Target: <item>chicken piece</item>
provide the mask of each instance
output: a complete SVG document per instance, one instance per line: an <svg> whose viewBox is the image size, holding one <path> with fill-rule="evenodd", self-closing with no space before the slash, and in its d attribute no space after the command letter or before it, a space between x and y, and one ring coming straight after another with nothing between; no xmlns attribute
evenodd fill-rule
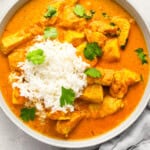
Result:
<svg viewBox="0 0 150 150"><path fill-rule="evenodd" d="M116 71L111 69L97 68L97 70L99 70L101 74L101 77L99 78L93 78L89 77L87 78L88 84L99 84L105 86L110 86L111 85L113 80L113 76L115 72Z"/></svg>
<svg viewBox="0 0 150 150"><path fill-rule="evenodd" d="M104 54L103 52L103 57L102 58L107 61L109 62L118 61L120 58L120 54L119 50L118 39L116 38L111 39L107 40L104 47L103 48Z"/></svg>
<svg viewBox="0 0 150 150"><path fill-rule="evenodd" d="M16 105L21 105L25 103L26 99L25 97L20 96L20 93L18 88L14 88L12 92L12 103Z"/></svg>
<svg viewBox="0 0 150 150"><path fill-rule="evenodd" d="M104 96L103 91L103 87L102 86L97 84L92 84L94 85L90 85L85 88L80 98L85 101L91 102L94 103L102 103L103 101L103 94Z"/></svg>
<svg viewBox="0 0 150 150"><path fill-rule="evenodd" d="M65 33L64 37L65 35L64 40L66 41L73 44L75 47L81 44L85 36L83 32L78 32L71 30L69 30Z"/></svg>
<svg viewBox="0 0 150 150"><path fill-rule="evenodd" d="M75 15L74 11L73 13L73 8L75 7L67 5L63 7L58 11L61 12L61 15L58 16L58 22L57 20L58 26L71 29L78 29L80 31L85 28L86 22L87 21L83 18L81 18Z"/></svg>
<svg viewBox="0 0 150 150"><path fill-rule="evenodd" d="M97 118L101 118L111 115L115 113L124 107L124 104L122 100L120 99L114 98L110 96L108 96L108 95L104 97L104 100L102 104L90 104L89 107L89 116L87 117Z"/></svg>
<svg viewBox="0 0 150 150"><path fill-rule="evenodd" d="M121 69L123 70L117 71L115 72L114 75L112 83L110 87L110 94L114 97L119 98L123 98L127 92L128 91L128 87L140 81L141 79L140 75L132 71L125 69Z"/></svg>
<svg viewBox="0 0 150 150"><path fill-rule="evenodd" d="M99 20L96 20L92 21L89 25L89 27L92 31L97 32L103 33L105 35L114 37L114 36L118 35L118 27L116 26L112 26L112 25Z"/></svg>
<svg viewBox="0 0 150 150"><path fill-rule="evenodd" d="M16 33L6 37L2 39L0 47L0 50L5 54L6 54L10 53L13 49L27 41L32 38L32 34L31 33L27 33L23 30L21 31L20 31Z"/></svg>
<svg viewBox="0 0 150 150"><path fill-rule="evenodd" d="M9 66L12 72L13 71L20 71L20 67L19 69L18 64L20 62L24 62L25 60L25 51L22 49L18 49L20 50L15 51L8 55L8 58Z"/></svg>
<svg viewBox="0 0 150 150"><path fill-rule="evenodd" d="M30 27L19 31L13 34L3 38L0 45L0 50L5 54L9 54L12 50L20 45L25 43L30 40L34 38L34 36L38 34L42 34L43 31L41 27L40 23L36 23L38 24L35 24L31 26Z"/></svg>
<svg viewBox="0 0 150 150"><path fill-rule="evenodd" d="M86 29L85 32L86 37L89 43L93 42L97 42L99 46L103 46L105 42L107 39L107 37L103 34L100 32L95 32L97 31L94 32L90 30Z"/></svg>
<svg viewBox="0 0 150 150"><path fill-rule="evenodd" d="M65 135L63 136L68 137L68 134L76 127L83 117L83 115L79 112L78 112L74 113L74 114L71 118L70 120L57 121L56 126L56 131L60 134Z"/></svg>
<svg viewBox="0 0 150 150"><path fill-rule="evenodd" d="M88 43L84 42L83 43L79 45L76 49L76 51L77 55L82 57L82 60L87 63L92 67L93 67L97 64L98 60L98 59L96 56L93 60L89 60L85 58L84 54L84 50L86 46L86 44Z"/></svg>
<svg viewBox="0 0 150 150"><path fill-rule="evenodd" d="M124 18L117 17L113 17L111 21L113 23L119 27L120 31L119 38L118 36L119 45L121 49L125 49L128 39L130 28L130 24L128 20Z"/></svg>

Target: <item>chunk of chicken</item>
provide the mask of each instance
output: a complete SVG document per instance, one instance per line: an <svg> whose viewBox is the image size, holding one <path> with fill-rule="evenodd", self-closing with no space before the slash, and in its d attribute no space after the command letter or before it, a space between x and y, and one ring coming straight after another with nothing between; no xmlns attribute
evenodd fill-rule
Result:
<svg viewBox="0 0 150 150"><path fill-rule="evenodd" d="M75 47L81 44L85 36L83 32L79 32L71 30L69 30L65 33L64 37L64 41L66 41L73 44Z"/></svg>
<svg viewBox="0 0 150 150"><path fill-rule="evenodd" d="M90 30L86 29L85 32L86 37L89 43L92 42L97 42L99 46L103 46L105 42L107 39L107 37L103 34L100 32L95 32L97 31L94 32Z"/></svg>
<svg viewBox="0 0 150 150"><path fill-rule="evenodd" d="M119 98L123 98L127 92L128 91L128 87L140 81L141 79L140 75L132 71L125 69L121 69L123 70L117 71L115 72L114 75L112 83L110 87L110 94L114 97Z"/></svg>
<svg viewBox="0 0 150 150"><path fill-rule="evenodd" d="M93 60L89 60L85 58L84 54L84 50L86 46L86 44L88 43L84 42L77 47L77 52L76 50L77 55L82 57L83 61L84 61L90 65L92 67L93 67L97 64L98 60L98 59L96 56Z"/></svg>
<svg viewBox="0 0 150 150"><path fill-rule="evenodd" d="M107 61L110 62L114 61L118 61L120 58L120 54L119 50L118 39L116 38L111 39L107 40L104 47L103 48L104 54L103 52L103 57L102 58Z"/></svg>
<svg viewBox="0 0 150 150"><path fill-rule="evenodd" d="M124 107L124 104L122 100L120 99L114 98L110 96L109 97L108 95L104 97L104 100L102 104L90 104L89 107L89 116L93 118L100 118L107 117L105 116L111 115L118 111Z"/></svg>
<svg viewBox="0 0 150 150"><path fill-rule="evenodd" d="M25 61L25 51L22 49L18 49L20 50L15 51L10 54L9 54L8 58L9 66L12 72L13 71L20 71L20 68L18 67L18 63L21 62Z"/></svg>
<svg viewBox="0 0 150 150"><path fill-rule="evenodd" d="M13 34L3 38L0 44L0 49L4 54L8 54L14 50L12 49L14 49L30 40L32 40L36 35L40 35L43 34L43 29L45 25L50 24L48 20L42 20L40 23L40 21L28 27L17 32Z"/></svg>
<svg viewBox="0 0 150 150"><path fill-rule="evenodd" d="M68 134L76 127L83 117L83 115L79 112L78 112L74 113L74 114L71 118L70 120L57 121L56 126L56 131L60 134L65 135L63 136L68 137Z"/></svg>
<svg viewBox="0 0 150 150"><path fill-rule="evenodd" d="M85 101L91 102L94 103L102 103L103 99L103 94L104 96L103 91L103 87L102 86L97 84L92 84L94 85L90 85L85 88L80 98Z"/></svg>
<svg viewBox="0 0 150 150"><path fill-rule="evenodd" d="M120 30L120 34L118 38L119 44L122 50L123 49L124 49L127 43L130 29L130 24L128 20L124 18L117 17L113 17L111 21L118 26Z"/></svg>
<svg viewBox="0 0 150 150"><path fill-rule="evenodd" d="M27 33L23 30L21 31L20 31L16 33L6 37L2 39L0 47L0 50L5 54L7 54L11 52L12 50L13 49L27 41L32 38L32 33Z"/></svg>
<svg viewBox="0 0 150 150"><path fill-rule="evenodd" d="M118 27L116 26L112 26L112 25L99 20L95 20L93 21L89 24L89 28L93 31L96 32L94 31L102 33L105 35L114 36L118 35Z"/></svg>
<svg viewBox="0 0 150 150"><path fill-rule="evenodd" d="M80 30L85 28L86 22L87 21L83 18L79 18L78 15L77 17L73 11L73 8L75 7L71 6L68 5L63 7L59 10L61 13L62 14L58 16L58 22L57 20L58 26L71 29L78 29L80 32Z"/></svg>
<svg viewBox="0 0 150 150"><path fill-rule="evenodd" d="M95 84L93 83L98 84L105 86L110 86L111 85L113 80L113 76L115 72L115 70L111 69L97 68L100 72L101 73L101 77L99 78L94 78L88 77L88 84Z"/></svg>

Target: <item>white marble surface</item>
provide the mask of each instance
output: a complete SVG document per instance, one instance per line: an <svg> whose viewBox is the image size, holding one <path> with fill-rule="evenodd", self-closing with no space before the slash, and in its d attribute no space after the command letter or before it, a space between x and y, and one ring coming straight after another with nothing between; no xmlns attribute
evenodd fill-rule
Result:
<svg viewBox="0 0 150 150"><path fill-rule="evenodd" d="M6 116L0 108L0 150L61 150L58 148L52 147L48 145L42 143L30 137L12 123ZM100 150L136 150L150 150L150 134L145 134L144 137L141 138L146 139L146 141L140 142L142 143L138 146L133 147L129 149L125 148L128 147L124 145L124 138L122 138L109 142L106 144L101 146ZM127 0L129 1L140 11L143 16L146 16L146 21L150 23L150 1L148 0ZM6 8L9 4L10 6L9 2L14 0L0 0L0 19L2 18L4 13L2 12L6 11ZM127 132L126 134L130 133L128 134L130 135L125 135L126 136L131 136L130 140L129 138L129 143L132 145L131 143L135 144L133 141L139 140L139 137L135 137L131 135L130 134L135 134L131 132ZM143 115L140 120L145 120L145 121L149 119L150 120L149 112L150 111L145 111ZM136 123L132 126L132 130L133 130L137 128L137 124ZM114 148L114 145L119 142L120 140L118 148ZM145 126L139 131L142 133ZM149 122L146 122L146 124L150 125L150 121ZM133 137L137 139L135 140L133 138ZM121 137L124 137L124 135L123 133L123 136Z"/></svg>

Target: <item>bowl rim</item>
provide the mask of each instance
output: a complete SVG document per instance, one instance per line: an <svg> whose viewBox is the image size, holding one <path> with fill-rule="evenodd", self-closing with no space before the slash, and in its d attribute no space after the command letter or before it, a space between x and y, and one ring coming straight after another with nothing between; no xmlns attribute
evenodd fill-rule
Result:
<svg viewBox="0 0 150 150"><path fill-rule="evenodd" d="M141 99L141 100L135 109L126 120L125 120L119 125L113 129L102 135L87 139L79 140L67 141L59 139L55 139L50 137L47 137L41 134L25 125L22 121L20 121L18 117L13 114L9 107L6 103L1 93L0 94L0 105L2 109L9 119L21 129L26 133L35 139L36 139L44 143L54 146L62 148L87 148L92 147L112 139L113 138L120 134L132 125L138 118L141 115L145 108L149 100L150 96L149 90L150 88L150 76L144 93L144 94ZM147 41L150 41L150 30L148 29L148 25L146 21L143 18L143 17L130 2L122 0L114 0L122 7L134 18L139 25L142 31L145 38L146 44L149 51L149 56L150 54L150 43ZM25 0L19 1L21 0L15 0L15 1L11 6L5 13L2 19L2 21L0 21L0 33L1 35L3 31L5 26L9 20L16 11L17 10L29 0Z"/></svg>

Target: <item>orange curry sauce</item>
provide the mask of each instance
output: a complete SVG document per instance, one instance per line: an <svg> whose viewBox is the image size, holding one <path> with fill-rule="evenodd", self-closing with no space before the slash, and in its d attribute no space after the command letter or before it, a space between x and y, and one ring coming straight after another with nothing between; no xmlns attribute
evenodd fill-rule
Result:
<svg viewBox="0 0 150 150"><path fill-rule="evenodd" d="M147 82L148 78L149 66L146 64L142 65L140 61L135 52L135 49L140 48L140 47L144 49L145 53L148 53L147 49L142 32L135 22L131 24L131 28L129 36L129 40L126 49L121 51L121 57L120 61L113 63L108 63L99 60L99 65L105 68L120 69L124 67L133 71L137 72L142 75L144 80L137 84L129 88L129 90L123 101L124 101L125 105L124 109L123 109L115 114L102 119L86 119L82 120L76 128L72 132L66 140L70 140L88 138L106 133L117 126L121 123L131 114L138 104L144 92ZM3 36L4 37L16 32L38 21L40 17L44 14L47 7L50 4L51 0L31 0L19 10L9 22L4 31ZM92 9L96 11L97 17L100 17L102 12L105 12L112 16L119 16L124 17L132 21L132 17L128 13L112 0L80 0L80 3L89 10ZM0 87L3 95L7 103L12 111L19 117L20 113L20 106L16 106L12 104L12 91L11 86L8 81L8 76L10 71L9 68L7 57L0 53ZM36 119L27 123L28 126L41 133L47 136L57 138L64 138L61 136L54 130L55 126L55 121L47 120L47 124L41 124L39 120Z"/></svg>

